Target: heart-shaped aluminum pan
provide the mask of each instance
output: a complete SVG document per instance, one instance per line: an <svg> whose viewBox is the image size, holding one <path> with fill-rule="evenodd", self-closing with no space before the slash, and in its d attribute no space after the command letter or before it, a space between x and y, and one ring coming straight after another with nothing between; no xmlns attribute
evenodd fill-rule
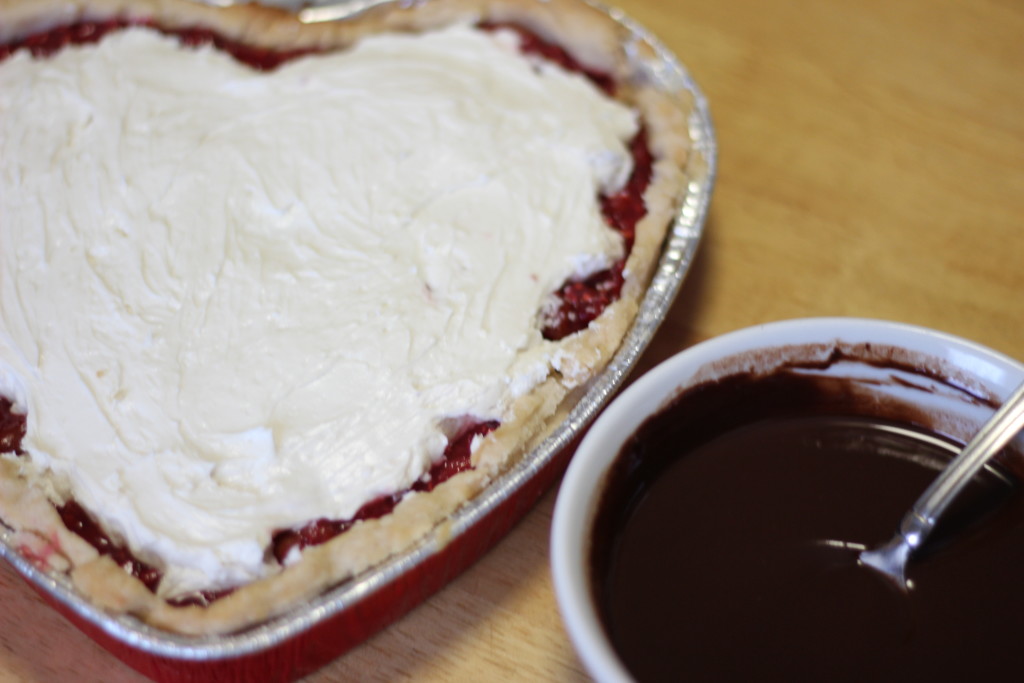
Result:
<svg viewBox="0 0 1024 683"><path fill-rule="evenodd" d="M42 571L13 549L10 530L0 525L0 554L47 599L102 644L145 673L160 679L186 670L203 671L219 679L216 670L231 676L248 670L231 664L287 646L290 660L307 656L302 639L317 641L308 646L319 653L308 662L272 673L289 678L333 658L417 604L493 545L555 479L570 458L572 445L624 382L665 317L691 265L701 238L716 173L716 140L706 100L683 64L651 34L620 11L585 1L621 25L627 37L624 45L636 78L687 103L691 150L685 171L688 179L650 284L642 300L637 317L613 360L590 384L568 417L536 448L491 483L485 491L459 509L444 530L436 530L414 546L285 615L236 635L197 638L167 633L127 616L110 616L79 596L64 575ZM306 21L332 20L382 3L378 0L353 0L304 7L299 16ZM329 631L332 642L328 647L322 642ZM233 4L211 0L209 4ZM293 6L292 2L269 3Z"/></svg>

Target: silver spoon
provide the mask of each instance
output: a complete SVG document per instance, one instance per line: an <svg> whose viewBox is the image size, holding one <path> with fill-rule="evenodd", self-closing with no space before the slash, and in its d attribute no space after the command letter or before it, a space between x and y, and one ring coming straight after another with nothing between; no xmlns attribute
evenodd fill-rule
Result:
<svg viewBox="0 0 1024 683"><path fill-rule="evenodd" d="M395 0L343 0L339 2L319 3L314 6L304 8L298 12L299 20L304 23L318 23L332 21L339 21L353 17L377 6L392 2Z"/></svg>
<svg viewBox="0 0 1024 683"><path fill-rule="evenodd" d="M339 21L354 17L370 9L397 0L337 0L324 2L320 1L308 4L302 0L295 0L294 2L280 3L285 8L291 7L297 14L298 19L303 23L319 23L333 21ZM222 7L227 7L240 4L248 4L249 0L200 0L207 4Z"/></svg>
<svg viewBox="0 0 1024 683"><path fill-rule="evenodd" d="M858 563L878 571L895 581L900 589L907 590L906 565L911 554L924 543L944 511L978 471L1024 427L1024 383L1022 383L955 458L947 465L939 476L919 498L902 519L895 535L888 543L875 549L864 550L859 554Z"/></svg>

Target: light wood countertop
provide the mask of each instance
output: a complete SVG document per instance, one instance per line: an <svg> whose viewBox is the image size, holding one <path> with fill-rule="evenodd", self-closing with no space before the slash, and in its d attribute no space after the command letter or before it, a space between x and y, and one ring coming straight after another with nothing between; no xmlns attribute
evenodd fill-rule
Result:
<svg viewBox="0 0 1024 683"><path fill-rule="evenodd" d="M771 320L824 315L875 317L929 326L974 340L1018 359L1024 359L1024 45L1024 5L1014 0L862 0L799 0L706 2L695 0L619 0L615 4L657 34L687 65L709 99L719 144L719 175L703 245L675 306L641 363L640 372L693 343L728 331ZM572 681L586 678L562 627L552 591L547 550L554 495L552 490L497 547L450 585L401 620L307 680L319 682L354 680L491 681ZM0 567L0 681L136 681L142 679L47 608L7 565Z"/></svg>

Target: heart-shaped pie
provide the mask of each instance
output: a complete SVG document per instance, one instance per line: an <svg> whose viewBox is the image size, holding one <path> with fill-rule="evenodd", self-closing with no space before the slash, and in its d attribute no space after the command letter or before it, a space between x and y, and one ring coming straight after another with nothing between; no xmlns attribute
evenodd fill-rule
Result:
<svg viewBox="0 0 1024 683"><path fill-rule="evenodd" d="M687 150L685 118L679 105L631 76L615 22L582 3L559 0L443 0L383 6L343 22L304 24L292 14L254 6L216 8L180 0L6 3L0 51L0 517L15 532L21 552L41 566L68 572L77 588L98 605L173 631L200 634L231 632L263 621L408 547L443 521L531 447L615 351L632 320L674 211Z"/></svg>

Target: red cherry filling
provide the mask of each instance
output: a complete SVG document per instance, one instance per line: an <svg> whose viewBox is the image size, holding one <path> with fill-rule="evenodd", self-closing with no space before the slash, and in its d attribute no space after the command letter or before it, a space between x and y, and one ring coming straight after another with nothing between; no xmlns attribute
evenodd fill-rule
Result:
<svg viewBox="0 0 1024 683"><path fill-rule="evenodd" d="M126 571L140 579L151 591L155 591L161 578L161 571L141 561L124 546L113 542L110 538L95 521L74 499L55 507L66 527L92 545L102 555L107 555Z"/></svg>
<svg viewBox="0 0 1024 683"><path fill-rule="evenodd" d="M228 39L210 30L198 27L183 29L169 29L157 26L147 20L110 19L102 22L83 21L34 34L5 45L0 45L0 61L21 49L27 49L35 57L51 56L67 45L79 45L96 43L109 33L133 26L148 26L165 34L178 37L182 44L191 47L211 45L229 54L239 61L257 70L269 71L292 59L314 52L310 49L302 50L278 51L255 47Z"/></svg>
<svg viewBox="0 0 1024 683"><path fill-rule="evenodd" d="M560 299L559 308L543 320L543 333L546 339L556 340L583 329L620 295L625 261L633 242L636 223L646 212L642 194L650 181L652 158L642 129L631 143L634 170L627 185L614 195L598 197L606 222L624 237L626 255L613 266L582 281L566 283L555 295ZM166 34L176 36L186 46L212 45L253 68L268 71L312 50L277 51L245 45L203 28L168 30L146 21L113 20L99 22L81 22L38 33L0 47L0 62L21 48L29 50L34 57L46 57L69 45L96 43L109 33L135 25L149 26ZM273 536L270 551L280 563L294 549L320 544L344 532L358 521L378 518L390 513L408 490L377 499L363 506L350 520L318 519L299 529L278 530ZM161 577L159 570L139 560L125 547L112 541L86 511L75 500L56 507L65 525L155 591ZM470 451L473 438L494 431L498 422L472 423L451 440L443 456L409 491L428 491L457 473L471 468ZM509 28L520 34L522 52L539 56L583 74L609 95L615 92L615 81L608 75L585 68L563 49L518 26L491 24L486 29ZM0 396L0 452L19 452L25 431L25 417L12 413L10 401ZM208 604L231 591L205 591L170 602L174 604Z"/></svg>
<svg viewBox="0 0 1024 683"><path fill-rule="evenodd" d="M631 151L634 161L634 167L630 178L624 187L612 196L602 195L599 199L606 222L624 238L624 256L610 268L592 275L585 280L567 282L556 294L560 304L557 309L544 317L542 329L543 336L550 340L558 340L585 328L604 311L608 305L619 298L624 280L624 266L634 243L636 223L647 213L643 195L651 179L653 162L646 138L646 131L641 129L631 142Z"/></svg>
<svg viewBox="0 0 1024 683"><path fill-rule="evenodd" d="M297 530L281 530L275 533L272 539L272 550L276 559L282 564L291 550L321 544L346 531L358 521L378 518L390 513L407 492L400 492L368 502L351 519L339 520L318 519ZM498 427L499 423L495 421L470 424L450 441L441 460L434 464L427 475L415 483L409 490L419 492L428 491L458 473L472 468L471 447L474 437L485 435Z"/></svg>
<svg viewBox="0 0 1024 683"><path fill-rule="evenodd" d="M542 334L548 340L558 340L584 329L603 312L608 305L619 298L624 279L623 270L634 241L636 223L647 213L643 195L651 179L653 161L647 142L646 133L642 128L631 142L630 148L634 163L634 169L626 185L612 196L602 195L599 199L606 222L623 236L625 252L623 257L609 269L594 274L583 280L568 282L554 294L559 300L559 306L542 318ZM481 27L488 30L509 29L519 34L521 52L542 57L561 66L566 70L583 74L610 97L616 92L616 83L610 75L585 67L560 46L546 41L520 26L502 23L485 23Z"/></svg>
<svg viewBox="0 0 1024 683"><path fill-rule="evenodd" d="M11 452L20 453L20 444L25 434L26 426L25 416L12 412L13 403L8 399L0 395L0 453L6 453Z"/></svg>
<svg viewBox="0 0 1024 683"><path fill-rule="evenodd" d="M281 563L291 550L320 544L342 533L359 521L378 518L390 513L406 493L429 491L456 474L471 468L471 449L473 438L490 433L499 426L497 421L471 423L450 441L441 459L433 465L429 472L407 491L379 498L364 505L352 518L344 520L319 519L297 530L279 530L273 535L270 550ZM142 581L154 593L163 575L159 570L137 558L126 546L113 541L85 509L76 500L71 500L55 507L65 526L89 543L102 555L108 555L119 566ZM7 399L0 396L0 444L3 452L20 452L21 442L25 432L25 417L11 412L12 403ZM230 593L231 589L218 591L205 591L169 601L176 605L206 605Z"/></svg>
<svg viewBox="0 0 1024 683"><path fill-rule="evenodd" d="M566 71L580 73L584 75L609 96L615 95L616 83L610 75L584 66L563 48L557 44L546 41L530 31L518 25L502 22L485 22L480 25L482 29L490 31L503 30L510 30L515 32L520 40L519 48L522 53L541 57L564 68Z"/></svg>

